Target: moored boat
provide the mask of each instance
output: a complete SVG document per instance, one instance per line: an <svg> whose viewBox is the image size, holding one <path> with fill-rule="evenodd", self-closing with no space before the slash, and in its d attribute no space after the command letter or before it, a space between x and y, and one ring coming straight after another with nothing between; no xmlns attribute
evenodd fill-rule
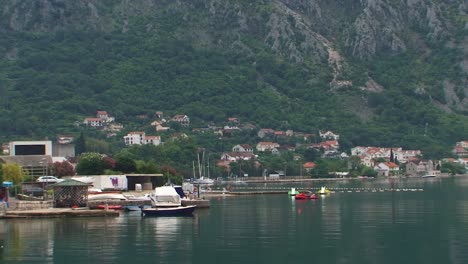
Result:
<svg viewBox="0 0 468 264"><path fill-rule="evenodd" d="M298 200L302 200L315 199L319 199L319 196L314 193L308 192L300 192L300 193L295 195L295 199Z"/></svg>
<svg viewBox="0 0 468 264"><path fill-rule="evenodd" d="M202 176L202 177L198 178L200 179L195 179L193 180L193 184L199 184L208 185L212 185L214 184L214 180L210 178L206 178Z"/></svg>
<svg viewBox="0 0 468 264"><path fill-rule="evenodd" d="M295 196L300 193L294 188L290 188L292 189L289 191L288 190L288 195L293 196Z"/></svg>
<svg viewBox="0 0 468 264"><path fill-rule="evenodd" d="M141 210L142 216L192 216L194 211L197 206L193 205L182 206L181 197L177 191L173 186L163 186L161 187L157 187L152 195L150 195L152 206L151 208L142 208Z"/></svg>
<svg viewBox="0 0 468 264"><path fill-rule="evenodd" d="M326 195L331 193L332 192L324 187L321 187L321 188L318 193L321 195Z"/></svg>
<svg viewBox="0 0 468 264"><path fill-rule="evenodd" d="M96 200L128 200L123 194L119 193L97 193L95 194L90 194L88 195L88 199L89 201Z"/></svg>
<svg viewBox="0 0 468 264"><path fill-rule="evenodd" d="M196 207L196 205L188 205L188 206L166 207L153 207L145 209L142 209L142 214L145 216L193 216L193 213Z"/></svg>

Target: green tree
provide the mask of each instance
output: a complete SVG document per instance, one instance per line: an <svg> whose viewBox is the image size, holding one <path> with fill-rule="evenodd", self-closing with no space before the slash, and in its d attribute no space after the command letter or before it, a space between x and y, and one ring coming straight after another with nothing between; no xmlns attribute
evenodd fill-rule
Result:
<svg viewBox="0 0 468 264"><path fill-rule="evenodd" d="M14 183L14 185L19 185L23 180L25 176L25 174L20 165L13 163L9 163L11 164L2 164L3 179L6 181L10 181Z"/></svg>
<svg viewBox="0 0 468 264"><path fill-rule="evenodd" d="M138 173L147 174L151 174L158 173L158 168L155 162L153 161L148 161L146 162L142 160L138 160L137 162L136 160L136 172Z"/></svg>
<svg viewBox="0 0 468 264"><path fill-rule="evenodd" d="M116 158L116 160L115 169L123 173L128 173L135 172L136 170L136 164L134 160L128 155L118 155Z"/></svg>
<svg viewBox="0 0 468 264"><path fill-rule="evenodd" d="M444 173L449 173L452 175L465 173L466 169L465 168L462 164L458 163L450 162L443 162L441 166L441 172Z"/></svg>
<svg viewBox="0 0 468 264"><path fill-rule="evenodd" d="M312 148L309 148L304 151L304 157L305 161L314 161L318 158L320 157L320 152Z"/></svg>
<svg viewBox="0 0 468 264"><path fill-rule="evenodd" d="M1 182L5 181L3 179L3 165L2 167L3 163L0 163L0 182Z"/></svg>
<svg viewBox="0 0 468 264"><path fill-rule="evenodd" d="M81 130L80 135L75 142L75 155L77 156L81 155L81 154L86 152L86 142L85 137L83 133Z"/></svg>
<svg viewBox="0 0 468 264"><path fill-rule="evenodd" d="M84 153L80 155L77 166L76 165L76 170L79 175L100 175L104 173L104 170L108 168L108 164L104 161L103 156L102 154L91 152L87 152L89 153Z"/></svg>
<svg viewBox="0 0 468 264"><path fill-rule="evenodd" d="M377 172L372 168L365 166L363 166L361 171L361 175L364 176L371 177L375 177L377 176Z"/></svg>

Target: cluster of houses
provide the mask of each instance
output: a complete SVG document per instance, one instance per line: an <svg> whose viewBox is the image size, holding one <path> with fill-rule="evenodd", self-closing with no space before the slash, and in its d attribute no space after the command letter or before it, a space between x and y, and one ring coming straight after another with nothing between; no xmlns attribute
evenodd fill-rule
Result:
<svg viewBox="0 0 468 264"><path fill-rule="evenodd" d="M83 122L84 125L87 126L95 128L100 129L107 132L107 137L112 137L114 136L123 129L123 125L115 122L115 118L111 116L105 111L100 110L96 112L96 117L86 117Z"/></svg>
<svg viewBox="0 0 468 264"><path fill-rule="evenodd" d="M240 144L233 146L230 151L222 153L218 161L218 166L228 167L231 162L246 161L253 161L258 164L258 154L268 152L275 155L285 152L294 152L297 147L316 150L320 153L322 158L338 158L345 159L349 158L349 154L341 151L339 142L340 136L332 131L318 131L318 134L298 132L290 130L283 131L266 128L260 128L257 133L259 141L256 145ZM400 147L389 148L362 146L358 146L351 149L350 155L358 157L361 164L374 169L379 175L388 176L405 174L407 176L420 176L428 174L435 175L440 173L439 169L442 161L423 160L421 150L405 150ZM115 122L115 118L111 116L105 111L96 111L96 117L85 117L83 124L90 127L101 129L108 132L108 136L112 136L123 129L122 125ZM214 125L209 125L205 128L193 128L192 133L204 133L208 131L224 137L235 130L256 129L255 125L249 124L241 124L239 118L229 117L221 128ZM155 119L151 124L155 129L156 133L170 130L168 123L173 122L179 123L181 127L190 127L190 118L182 113L166 119L161 111L156 111ZM141 131L133 131L122 137L126 145L162 145L161 135L148 135ZM462 164L468 169L468 141L460 141L454 146L453 154L459 158L444 159L445 162L456 162ZM57 144L64 146L56 151L60 156L74 156L69 147L73 141L73 136L67 135L57 136ZM314 169L316 165L313 161L307 161L303 164L303 168L306 172ZM292 145L283 142L289 142L292 137L301 139L299 143ZM3 154L10 154L8 145L3 145ZM295 155L296 160L300 159L299 155Z"/></svg>
<svg viewBox="0 0 468 264"><path fill-rule="evenodd" d="M149 136L144 132L138 131L128 132L128 134L122 138L124 138L125 145L129 146L132 145L148 145L146 144L154 145L158 145L162 144L161 137L159 136ZM155 127L156 132L164 132L169 130L171 128L168 126L163 126L169 122L174 122L178 123L183 127L188 127L190 124L190 118L186 115L176 115L171 118L167 120L163 117L163 112L157 110L156 115L157 120L153 121L150 125Z"/></svg>
<svg viewBox="0 0 468 264"><path fill-rule="evenodd" d="M340 158L345 159L349 157L347 153L340 152L339 135L331 131L319 131L317 140L315 134L310 134L289 130L283 131L267 128L263 128L258 131L257 136L261 141L254 146L247 144L239 144L232 147L231 151L222 153L217 166L228 167L231 162L244 161L253 161L257 163L258 153L269 152L273 154L279 154L283 151L295 151L296 145L280 144L274 140L286 139L294 136L303 139L303 147L320 151L323 158ZM430 160L421 160L421 150L404 150L400 148L365 147L359 146L351 149L351 155L359 157L361 164L374 169L379 175L388 176L401 174L400 167L400 163L406 166L406 175L411 176L419 176L425 174L435 174L440 173L438 169L438 162L434 162ZM165 119L161 110L155 113L156 119L151 124L155 129L156 132L164 132L169 130L168 122L177 122L183 127L190 127L190 118L186 115L176 115L171 118ZM154 135L146 135L146 133L141 131L132 131L123 137L126 146L151 144L156 146L162 144L161 137ZM213 125L203 128L194 128L192 132L205 132L209 130L221 136L231 133L236 130L255 128L255 126L248 126L242 127L239 119L231 116L223 127L217 127ZM106 126L114 122L114 118L109 116L106 111L97 111L97 118L89 118L85 119L85 124L95 127ZM458 142L454 151L458 154L463 154L468 153L468 142ZM308 161L303 164L304 171L309 171L315 168L315 162Z"/></svg>

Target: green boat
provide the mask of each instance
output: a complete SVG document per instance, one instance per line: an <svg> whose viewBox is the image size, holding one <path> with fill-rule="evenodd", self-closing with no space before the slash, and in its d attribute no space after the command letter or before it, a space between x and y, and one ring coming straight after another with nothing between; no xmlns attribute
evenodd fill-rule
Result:
<svg viewBox="0 0 468 264"><path fill-rule="evenodd" d="M295 188L291 188L290 192L289 190L288 193L289 196L294 196L298 194L299 194L299 190L298 192Z"/></svg>

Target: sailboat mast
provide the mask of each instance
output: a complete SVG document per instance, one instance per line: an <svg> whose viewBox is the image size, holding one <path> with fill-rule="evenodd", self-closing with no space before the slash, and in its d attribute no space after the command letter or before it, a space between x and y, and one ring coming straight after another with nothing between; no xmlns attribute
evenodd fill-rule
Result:
<svg viewBox="0 0 468 264"><path fill-rule="evenodd" d="M196 178L195 165L193 160L192 162L193 176L194 180Z"/></svg>
<svg viewBox="0 0 468 264"><path fill-rule="evenodd" d="M205 151L203 151L202 156L202 164L201 162L202 168L202 175L204 176L206 175L205 160Z"/></svg>
<svg viewBox="0 0 468 264"><path fill-rule="evenodd" d="M202 173L200 163L200 153L197 153L198 166L199 178L201 178Z"/></svg>
<svg viewBox="0 0 468 264"><path fill-rule="evenodd" d="M210 178L210 160L208 155L207 168L207 177Z"/></svg>

